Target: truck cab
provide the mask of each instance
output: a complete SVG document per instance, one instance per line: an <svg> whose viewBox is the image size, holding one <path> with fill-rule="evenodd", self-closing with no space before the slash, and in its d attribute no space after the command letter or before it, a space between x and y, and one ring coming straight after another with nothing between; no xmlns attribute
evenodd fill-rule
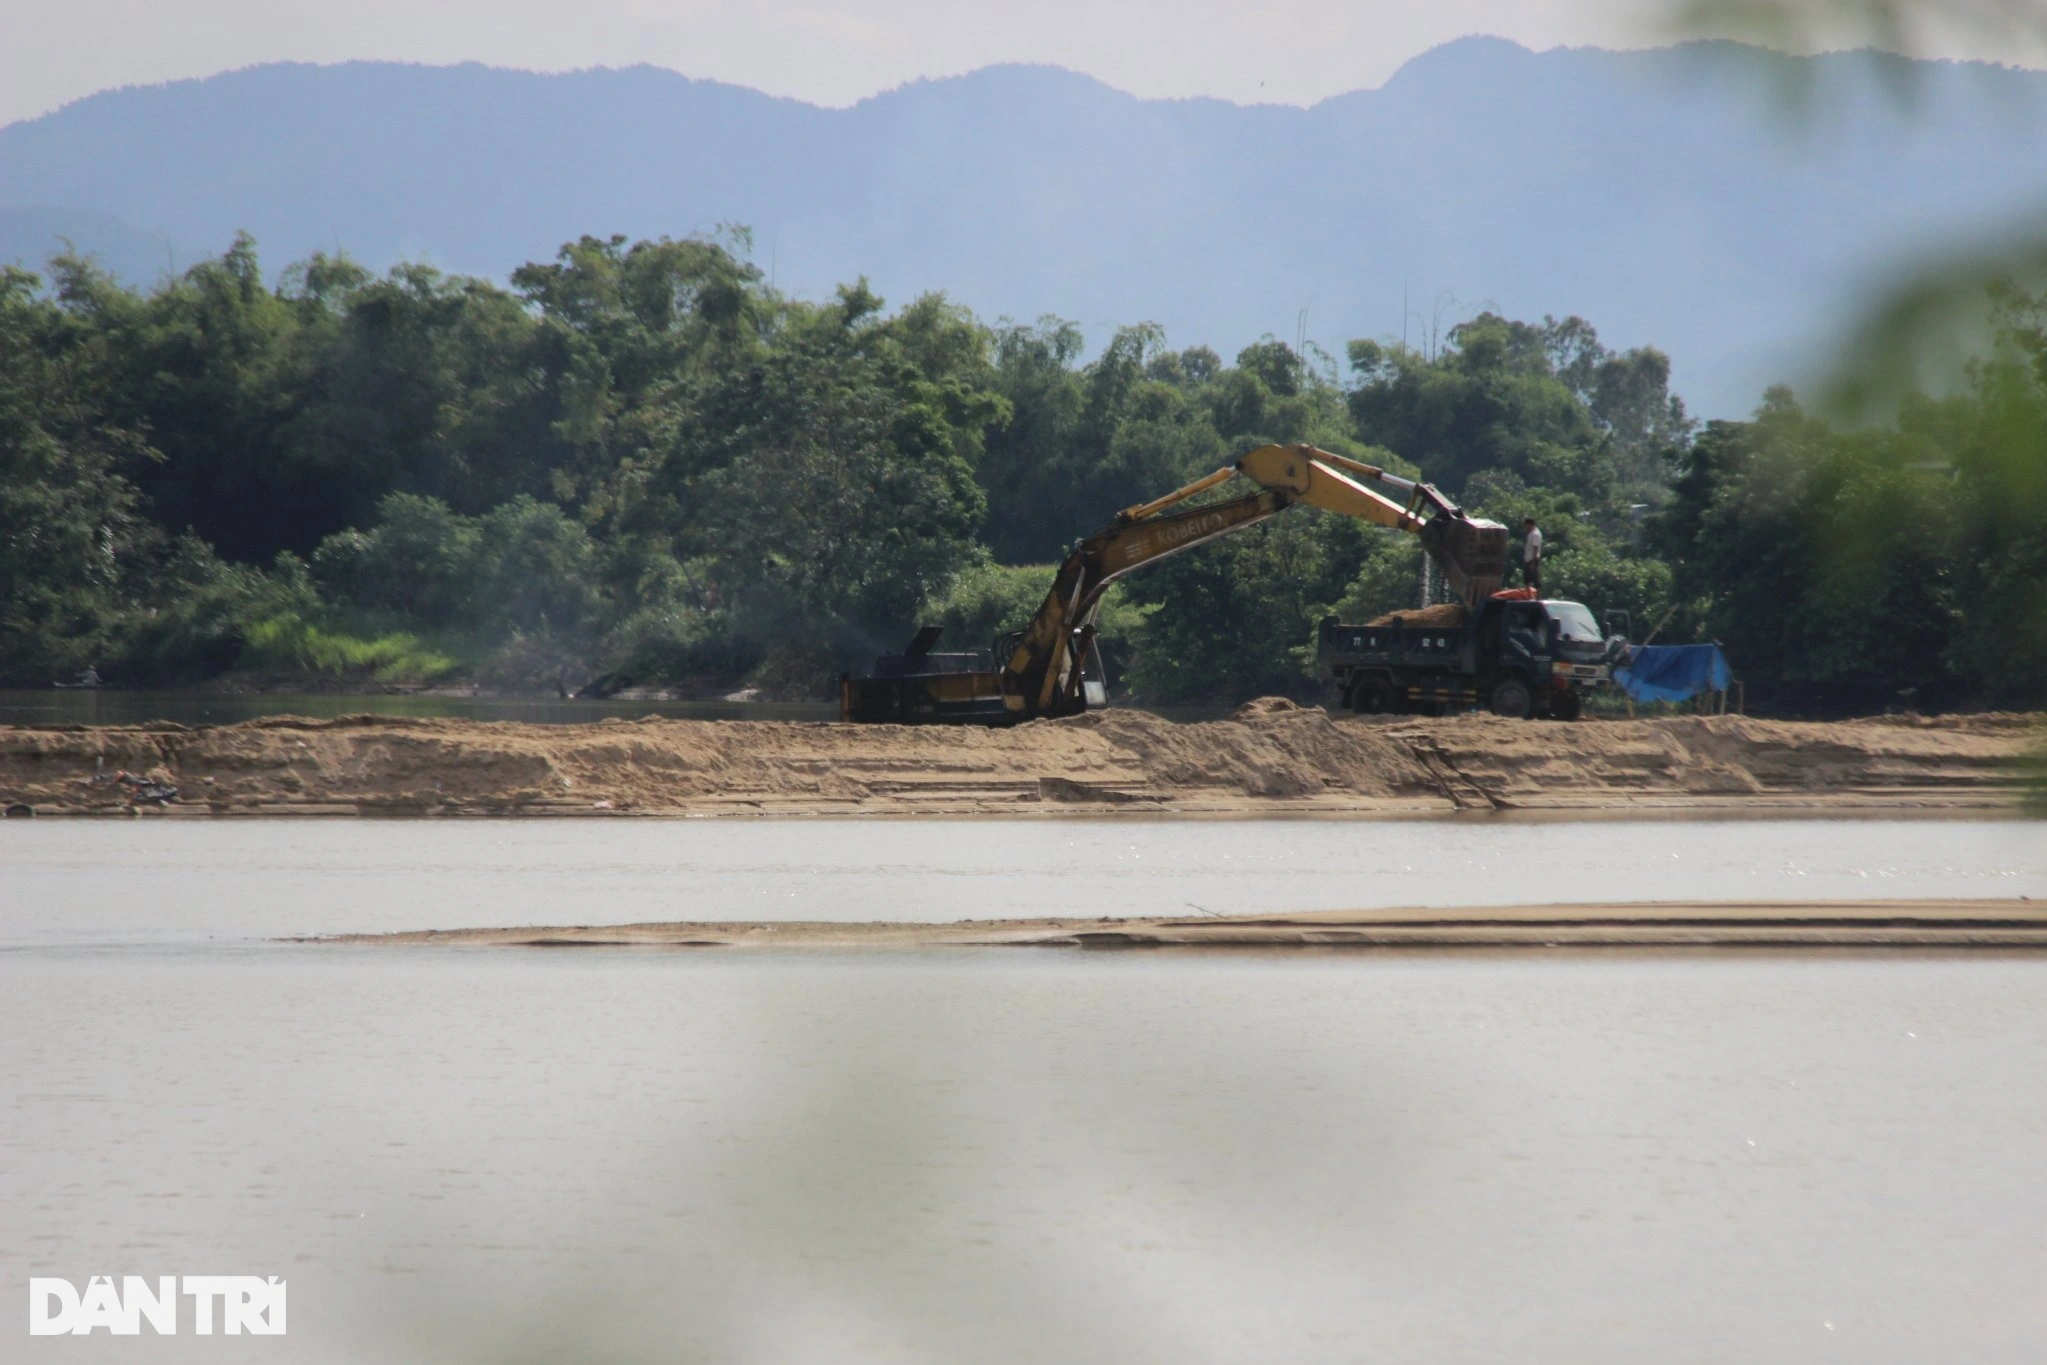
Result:
<svg viewBox="0 0 2047 1365"><path fill-rule="evenodd" d="M1346 625L1326 617L1318 632L1318 665L1350 709L1363 713L1435 714L1482 706L1506 717L1572 719L1580 715L1584 695L1611 685L1611 665L1623 642L1604 638L1592 613L1581 603L1537 598L1527 591L1496 593L1472 609L1453 606L1398 613L1367 625Z"/></svg>

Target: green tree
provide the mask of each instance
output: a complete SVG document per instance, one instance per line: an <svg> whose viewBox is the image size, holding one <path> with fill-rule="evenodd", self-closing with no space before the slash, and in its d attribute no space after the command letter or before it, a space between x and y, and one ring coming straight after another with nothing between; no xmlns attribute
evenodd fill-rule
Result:
<svg viewBox="0 0 2047 1365"><path fill-rule="evenodd" d="M1674 569L1674 592L1700 603L1703 632L1724 642L1763 702L1840 711L1905 700L1923 704L1954 699L1957 689L1945 657L1956 614L1953 480L1926 462L1924 445L1894 430L1841 434L1804 412L1786 389L1774 389L1752 423L1710 422L1693 447L1659 527Z"/></svg>
<svg viewBox="0 0 2047 1365"><path fill-rule="evenodd" d="M475 618L478 607L477 561L479 532L474 520L454 512L439 499L406 493L391 493L378 504L374 525L368 530L349 529L325 539L312 557L311 568L321 594L329 601L343 603L376 623L445 631Z"/></svg>
<svg viewBox="0 0 2047 1365"><path fill-rule="evenodd" d="M994 395L975 392L956 374L929 375L914 360L929 351L932 317L915 312L907 329L877 315L878 303L861 285L844 289L835 305L787 305L770 344L744 362L701 381L678 410L675 443L661 454L623 528L636 537L659 541L674 558L711 564L710 596L735 608L763 636L820 641L819 671L898 633L929 595L976 555L974 535L986 508L970 456L981 437L954 424L986 425L1001 411Z"/></svg>
<svg viewBox="0 0 2047 1365"><path fill-rule="evenodd" d="M994 347L994 387L1007 405L1007 419L988 431L985 456L978 472L988 500L987 542L998 560L1007 563L1038 562L1060 556L1073 539L1088 532L1075 528L1065 465L1077 439L1084 399L1079 377L1072 367L1085 343L1077 324L1047 316L1033 326L1011 325L997 330Z"/></svg>
<svg viewBox="0 0 2047 1365"><path fill-rule="evenodd" d="M1949 657L1952 666L1991 700L2037 706L2047 701L2047 296L2001 286L1992 296L1999 324L1994 351L1973 369L1968 400L1936 409L1908 406L1902 425L1948 452L1952 464L1958 557L1955 602L1961 604Z"/></svg>
<svg viewBox="0 0 2047 1365"><path fill-rule="evenodd" d="M1117 510L1171 491L1198 462L1216 457L1218 444L1179 385L1151 376L1164 352L1162 331L1151 323L1120 329L1094 361L1076 371L1081 339L1073 324L1046 318L1034 328L1008 328L997 338L995 383L1007 403L1007 419L990 432L983 471L990 502L988 540L998 559L1006 562L1055 560L1076 540L1101 528Z"/></svg>
<svg viewBox="0 0 2047 1365"><path fill-rule="evenodd" d="M1575 493L1589 505L1616 508L1622 487L1613 451L1586 399L1555 373L1544 329L1486 313L1451 330L1449 347L1432 360L1410 349L1356 341L1350 347L1351 368L1359 383L1349 393L1349 407L1362 437L1397 453L1453 496L1461 496L1468 480L1479 473L1511 473L1526 484Z"/></svg>
<svg viewBox="0 0 2047 1365"><path fill-rule="evenodd" d="M39 277L13 267L0 267L0 527L0 677L18 685L48 685L53 677L108 664L119 650L126 620L164 545L164 535L145 517L143 499L125 472L159 458L140 432L107 418L103 350L75 312L40 294ZM88 265L72 262L72 277L96 289L104 286Z"/></svg>

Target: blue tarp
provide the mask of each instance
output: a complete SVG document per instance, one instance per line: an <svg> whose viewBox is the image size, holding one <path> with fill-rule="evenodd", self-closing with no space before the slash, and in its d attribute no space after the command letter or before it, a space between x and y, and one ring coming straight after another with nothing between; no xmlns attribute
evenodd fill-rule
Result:
<svg viewBox="0 0 2047 1365"><path fill-rule="evenodd" d="M1707 690L1724 691L1729 688L1732 676L1727 660L1716 644L1673 646L1641 646L1634 650L1628 664L1615 670L1615 681L1632 700L1639 701L1685 701Z"/></svg>

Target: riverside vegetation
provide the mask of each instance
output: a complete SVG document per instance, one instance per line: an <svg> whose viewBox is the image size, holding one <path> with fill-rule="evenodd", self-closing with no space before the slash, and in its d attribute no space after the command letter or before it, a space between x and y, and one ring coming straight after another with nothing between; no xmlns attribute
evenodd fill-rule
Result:
<svg viewBox="0 0 2047 1365"><path fill-rule="evenodd" d="M1091 358L1072 322L988 323L939 294L891 310L860 281L817 303L781 295L750 262L744 231L682 240L583 239L497 283L405 263L378 277L342 256L313 256L267 284L252 240L140 292L73 255L0 277L0 684L43 686L90 666L122 685L158 686L229 676L323 684L468 679L503 688L659 685L821 697L833 675L932 620L967 648L1028 617L1066 546L1112 514L1269 441L1305 441L1432 480L1481 515L1544 526L1548 590L1631 615L1637 636L1724 642L1747 681L1751 705L1805 713L2047 702L2047 298L1996 292L1996 340L1952 394L1904 394L1884 423L1843 429L1772 389L1749 421L1696 423L1669 389L1669 360L1651 348L1615 353L1578 317L1529 323L1482 312L1427 346L1353 341L1343 359L1268 338L1226 360L1206 346L1174 349L1155 325L1123 327ZM1308 655L1319 616L1368 616L1413 602L1420 557L1410 540L1303 509L1125 580L1103 623L1123 692L1161 703L1314 694Z"/></svg>

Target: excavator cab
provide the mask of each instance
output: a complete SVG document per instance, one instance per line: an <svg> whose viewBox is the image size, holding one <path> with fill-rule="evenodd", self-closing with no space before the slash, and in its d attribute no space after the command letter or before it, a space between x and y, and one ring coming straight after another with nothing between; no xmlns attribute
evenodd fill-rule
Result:
<svg viewBox="0 0 2047 1365"><path fill-rule="evenodd" d="M944 628L928 625L921 628L902 652L877 656L872 673L862 676L843 674L840 679L841 720L858 723L1005 725L1024 718L1005 704L1001 673L992 668L987 654L934 650ZM1079 678L1070 681L1069 690L1082 710L1107 705L1106 672L1092 626L1073 631L1067 658L1080 660ZM1010 632L994 641L993 657L1009 659L1021 648L1025 631Z"/></svg>
<svg viewBox="0 0 2047 1365"><path fill-rule="evenodd" d="M999 678L982 654L963 652L941 653L934 650L944 628L927 625L921 628L902 652L877 656L872 674L840 676L841 719L849 722L913 724L950 723L1002 724L1007 718Z"/></svg>

